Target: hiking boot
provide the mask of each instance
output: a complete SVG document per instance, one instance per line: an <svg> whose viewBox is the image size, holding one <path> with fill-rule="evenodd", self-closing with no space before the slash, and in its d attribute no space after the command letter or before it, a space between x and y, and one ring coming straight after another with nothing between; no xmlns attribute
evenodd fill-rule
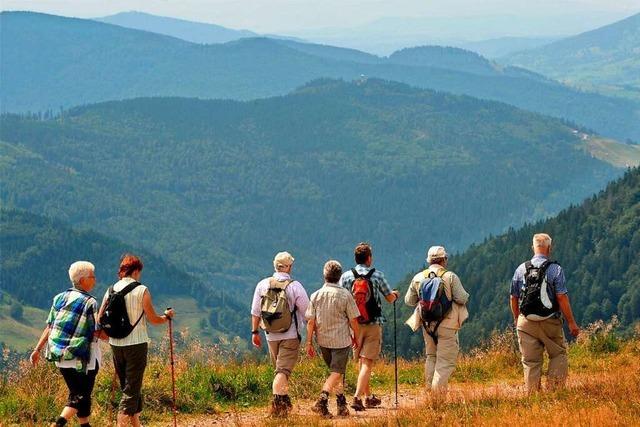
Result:
<svg viewBox="0 0 640 427"><path fill-rule="evenodd" d="M381 399L380 399L374 395L371 395L365 399L365 404L366 408L373 408L377 407L381 405Z"/></svg>
<svg viewBox="0 0 640 427"><path fill-rule="evenodd" d="M284 398L286 396L277 395L273 395L272 406L271 404L270 415L278 418L286 417L288 415L289 409Z"/></svg>
<svg viewBox="0 0 640 427"><path fill-rule="evenodd" d="M293 406L292 405L291 399L290 399L289 395L284 395L283 394L282 399L288 410L291 410Z"/></svg>
<svg viewBox="0 0 640 427"><path fill-rule="evenodd" d="M347 402L345 396L342 394L336 397L337 407L337 415L341 417L345 417L350 415L348 408Z"/></svg>
<svg viewBox="0 0 640 427"><path fill-rule="evenodd" d="M312 408L311 407L312 411L320 415L325 418L332 418L332 414L329 412L328 405L328 399L321 398L316 401L316 402Z"/></svg>
<svg viewBox="0 0 640 427"><path fill-rule="evenodd" d="M350 405L352 409L353 409L356 411L364 411L365 409L365 407L361 399L357 397L354 397L351 405Z"/></svg>

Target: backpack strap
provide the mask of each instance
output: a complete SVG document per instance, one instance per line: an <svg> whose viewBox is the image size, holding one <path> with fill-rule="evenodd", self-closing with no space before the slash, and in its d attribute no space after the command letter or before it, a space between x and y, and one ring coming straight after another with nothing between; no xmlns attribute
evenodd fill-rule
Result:
<svg viewBox="0 0 640 427"><path fill-rule="evenodd" d="M135 281L130 283L126 286L120 291L118 291L119 294L123 296L127 295L129 293L133 290L138 286L142 284L140 282ZM109 289L112 290L113 290L113 286Z"/></svg>
<svg viewBox="0 0 640 427"><path fill-rule="evenodd" d="M125 296L132 291L138 286L142 284L141 283L136 281L130 283L126 286L120 291L117 292L124 297ZM134 324L132 326L132 332L141 320L145 313L143 309L141 314ZM109 291L113 292L113 286L111 286ZM125 304L125 310L126 308L126 302Z"/></svg>
<svg viewBox="0 0 640 427"><path fill-rule="evenodd" d="M371 268L367 274L363 276L363 277L369 281L371 281L371 278L372 276L375 272L375 268Z"/></svg>
<svg viewBox="0 0 640 427"><path fill-rule="evenodd" d="M353 273L354 277L354 279L358 279L358 278L362 277L356 270L355 268L352 268L351 271Z"/></svg>

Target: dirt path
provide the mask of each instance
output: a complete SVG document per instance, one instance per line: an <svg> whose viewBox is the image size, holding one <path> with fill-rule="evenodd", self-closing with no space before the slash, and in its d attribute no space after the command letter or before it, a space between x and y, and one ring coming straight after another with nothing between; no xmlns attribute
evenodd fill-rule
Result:
<svg viewBox="0 0 640 427"><path fill-rule="evenodd" d="M310 410L315 400L295 400L292 412L287 420L276 420L269 417L267 413L267 407L232 410L217 414L205 416L179 416L179 426L186 427L235 426L261 426L298 425L302 426L325 425L341 426L354 425L369 425L375 420L377 424L385 424L385 420L392 422L395 418L395 397L393 392L381 396L382 404L380 408L357 412L350 409L351 413L349 417L340 418L336 417L326 421ZM446 397L447 401L456 401L461 402L483 398L490 396L516 399L525 393L522 387L504 383L496 383L480 387L476 384L458 384L451 386L450 390ZM423 387L400 387L398 398L399 403L398 410L410 410L419 406L427 398ZM330 411L335 414L335 399L331 398L330 403ZM171 426L166 423L150 424L154 427Z"/></svg>

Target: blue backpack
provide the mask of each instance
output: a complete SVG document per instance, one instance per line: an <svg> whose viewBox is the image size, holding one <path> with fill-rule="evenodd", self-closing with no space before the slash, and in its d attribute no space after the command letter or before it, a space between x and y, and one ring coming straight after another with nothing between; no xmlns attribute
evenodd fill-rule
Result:
<svg viewBox="0 0 640 427"><path fill-rule="evenodd" d="M436 273L427 269L423 273L425 277L421 283L419 289L419 308L421 319L425 327L428 330L427 326L433 322L437 322L433 332L435 333L439 325L452 308L452 301L447 298L444 285L443 275L448 271L443 268Z"/></svg>

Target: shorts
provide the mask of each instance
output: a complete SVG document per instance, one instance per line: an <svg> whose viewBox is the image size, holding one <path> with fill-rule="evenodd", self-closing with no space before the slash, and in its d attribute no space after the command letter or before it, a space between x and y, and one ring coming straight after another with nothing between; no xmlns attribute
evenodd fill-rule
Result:
<svg viewBox="0 0 640 427"><path fill-rule="evenodd" d="M327 348L320 346L320 348L323 359L329 368L330 372L334 373L345 374L346 370L347 363L349 356L350 346L343 348Z"/></svg>
<svg viewBox="0 0 640 427"><path fill-rule="evenodd" d="M274 341L268 341L269 352L272 360L276 367L275 372L278 373L282 373L289 377L297 362L299 354L300 340L293 338L294 339L289 339Z"/></svg>
<svg viewBox="0 0 640 427"><path fill-rule="evenodd" d="M357 359L363 357L374 361L378 359L380 355L382 347L382 326L373 322L372 324L360 324L359 327L356 339L359 347L354 352L354 358Z"/></svg>

